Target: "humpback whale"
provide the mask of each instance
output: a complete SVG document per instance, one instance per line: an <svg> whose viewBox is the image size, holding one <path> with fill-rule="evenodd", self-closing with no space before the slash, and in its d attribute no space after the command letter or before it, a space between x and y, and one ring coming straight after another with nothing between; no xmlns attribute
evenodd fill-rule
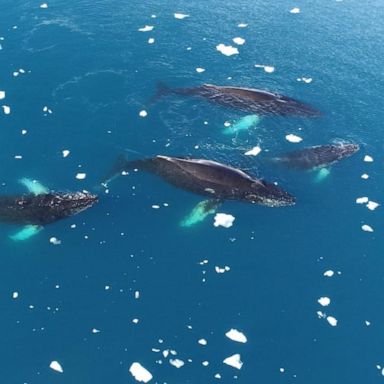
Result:
<svg viewBox="0 0 384 384"><path fill-rule="evenodd" d="M94 205L98 200L98 196L85 192L55 192L49 191L38 183L34 183L28 179L22 179L21 183L28 187L30 193L24 195L4 196L0 196L0 222L8 224L12 224L25 226L22 230L11 236L12 240L24 240L40 231L42 227L53 222L72 216Z"/></svg>
<svg viewBox="0 0 384 384"><path fill-rule="evenodd" d="M162 96L175 94L178 95L185 95L198 96L206 99L211 102L227 107L246 112L250 112L254 114L263 115L273 114L285 116L315 117L323 115L320 111L309 105L302 102L286 96L264 90L229 86L221 86L209 84L204 84L200 86L192 88L177 88L173 89L168 87L163 84L159 84L157 94L155 100Z"/></svg>
<svg viewBox="0 0 384 384"><path fill-rule="evenodd" d="M314 146L290 152L280 157L274 158L271 161L277 162L294 169L305 170L324 168L352 155L361 149L358 144L330 144L328 145L324 145Z"/></svg>
<svg viewBox="0 0 384 384"><path fill-rule="evenodd" d="M179 188L217 200L235 200L273 207L277 207L291 205L295 204L295 198L274 184L263 180L254 178L242 171L233 167L209 160L162 156L158 155L157 157L138 160L128 161L123 157L119 157L114 167L105 179L104 186L112 179L123 172L127 172L135 169L147 171L160 177L169 183Z"/></svg>

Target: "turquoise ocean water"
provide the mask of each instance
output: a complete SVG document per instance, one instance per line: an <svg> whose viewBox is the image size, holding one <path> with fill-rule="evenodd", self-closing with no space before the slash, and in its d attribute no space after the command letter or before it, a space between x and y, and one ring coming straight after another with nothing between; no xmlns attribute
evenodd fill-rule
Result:
<svg viewBox="0 0 384 384"><path fill-rule="evenodd" d="M151 383L381 383L384 379L384 313L383 206L372 211L355 199L365 196L381 205L383 201L383 107L384 7L382 1L291 1L229 0L184 1L90 0L41 2L2 0L0 18L0 90L5 92L0 111L0 194L25 193L19 178L30 177L57 191L86 189L101 195L99 204L77 216L50 225L26 242L13 242L7 237L18 228L0 224L0 382L9 384L68 383L135 383L128 368L137 361L153 375ZM213 215L194 227L180 229L179 222L202 198L175 188L150 174L134 173L113 181L107 195L97 184L121 152L132 158L166 155L205 158L227 163L278 184L298 198L296 206L274 209L228 201L218 210L236 217L232 228L213 227ZM168 97L151 104L159 80L173 87L191 87L206 83L268 89L305 101L324 112L324 116L316 119L263 117L259 125L234 137L223 134L224 123L241 118L245 114L192 98ZM342 140L362 145L359 153L332 167L330 175L321 183L315 183L313 173L287 170L268 163L267 158L290 150ZM247 343L239 343L224 336L232 327L246 334ZM244 366L239 370L223 363L225 358L239 353ZM227 57L216 50L218 44L237 46L239 54ZM258 144L263 150L257 157L243 156L245 152ZM288 134L299 135L304 141L294 145L284 138ZM52 360L60 362L63 374L48 368ZM176 369L169 359L180 359L186 364ZM325 308L317 301L326 296L332 301ZM231 39L240 37L246 41L238 46ZM225 273L217 273L215 267L230 267ZM329 315L338 321L335 327L326 320ZM62 241L60 245L49 243L52 236ZM190 16L183 19L174 18L174 12ZM374 232L362 231L363 224L371 226ZM87 174L84 180L75 179L78 172ZM138 31L145 26L154 26L150 32ZM261 65L275 67L270 74ZM143 109L149 114L145 117L138 116ZM63 157L62 150L70 150L69 156ZM375 161L362 161L367 154ZM332 278L323 274L333 270Z"/></svg>

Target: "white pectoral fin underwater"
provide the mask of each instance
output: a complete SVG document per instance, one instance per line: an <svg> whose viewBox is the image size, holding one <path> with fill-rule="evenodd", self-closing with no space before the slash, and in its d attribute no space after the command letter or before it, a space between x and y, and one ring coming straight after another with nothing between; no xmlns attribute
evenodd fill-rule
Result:
<svg viewBox="0 0 384 384"><path fill-rule="evenodd" d="M180 223L180 227L189 227L193 226L198 223L204 221L207 216L212 215L216 212L217 208L222 204L222 200L213 199L209 199L211 200L206 200L200 201L184 219Z"/></svg>
<svg viewBox="0 0 384 384"><path fill-rule="evenodd" d="M24 241L29 239L40 232L43 228L43 226L35 225L27 225L20 230L15 233L11 235L9 235L9 238L14 241Z"/></svg>
<svg viewBox="0 0 384 384"><path fill-rule="evenodd" d="M253 114L251 115L247 115L234 122L234 123L227 127L222 131L224 135L235 135L242 131L246 131L257 126L260 122L261 120L260 116L256 115L257 114Z"/></svg>

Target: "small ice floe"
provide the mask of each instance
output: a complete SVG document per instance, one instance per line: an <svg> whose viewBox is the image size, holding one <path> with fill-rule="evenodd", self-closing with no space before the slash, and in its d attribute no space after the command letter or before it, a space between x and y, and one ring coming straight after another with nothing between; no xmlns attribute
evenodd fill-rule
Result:
<svg viewBox="0 0 384 384"><path fill-rule="evenodd" d="M160 209L160 205L155 204L151 206L153 209Z"/></svg>
<svg viewBox="0 0 384 384"><path fill-rule="evenodd" d="M370 226L366 224L362 225L361 229L366 232L374 232L374 229Z"/></svg>
<svg viewBox="0 0 384 384"><path fill-rule="evenodd" d="M247 341L247 339L245 335L241 332L235 329L231 329L226 334L225 333L226 337L234 341L242 343L246 343Z"/></svg>
<svg viewBox="0 0 384 384"><path fill-rule="evenodd" d="M139 113L139 116L142 117L146 117L148 115L147 111L143 110L142 109Z"/></svg>
<svg viewBox="0 0 384 384"><path fill-rule="evenodd" d="M26 135L27 134L27 130L24 129L21 131L22 135Z"/></svg>
<svg viewBox="0 0 384 384"><path fill-rule="evenodd" d="M240 37L235 37L234 39L233 37L233 42L238 45L243 45L245 43L245 39L244 39Z"/></svg>
<svg viewBox="0 0 384 384"><path fill-rule="evenodd" d="M135 318L131 321L135 324L138 324L139 323L139 319L137 318Z"/></svg>
<svg viewBox="0 0 384 384"><path fill-rule="evenodd" d="M61 365L58 361L52 361L49 366L52 370L57 371L55 372L63 373L63 369Z"/></svg>
<svg viewBox="0 0 384 384"><path fill-rule="evenodd" d="M99 329L93 328L92 331L93 334L96 334L101 332Z"/></svg>
<svg viewBox="0 0 384 384"><path fill-rule="evenodd" d="M222 53L223 55L230 56L234 55L239 54L239 52L237 48L232 46L227 46L223 44L220 44L216 46L216 50Z"/></svg>
<svg viewBox="0 0 384 384"><path fill-rule="evenodd" d="M232 226L235 219L236 218L232 215L223 213L217 213L214 218L214 220L215 220L213 225L216 227L221 226L227 228L228 228Z"/></svg>
<svg viewBox="0 0 384 384"><path fill-rule="evenodd" d="M326 319L330 325L334 327L337 326L338 322L338 321L335 317L331 316L327 316Z"/></svg>
<svg viewBox="0 0 384 384"><path fill-rule="evenodd" d="M6 105L2 105L3 110L4 114L9 115L11 113L11 109L10 107Z"/></svg>
<svg viewBox="0 0 384 384"><path fill-rule="evenodd" d="M321 297L318 299L318 303L323 306L328 306L331 302L330 298L326 297Z"/></svg>
<svg viewBox="0 0 384 384"><path fill-rule="evenodd" d="M12 293L12 297L13 299L17 299L19 295L19 293L15 291L15 292Z"/></svg>
<svg viewBox="0 0 384 384"><path fill-rule="evenodd" d="M222 268L218 266L215 266L215 269L216 273L222 274L223 273L230 271L230 267L228 266L226 266Z"/></svg>
<svg viewBox="0 0 384 384"><path fill-rule="evenodd" d="M264 66L264 71L267 73L273 73L275 71L275 67L271 66Z"/></svg>
<svg viewBox="0 0 384 384"><path fill-rule="evenodd" d="M137 381L146 383L150 381L153 377L151 373L139 363L135 362L130 366L129 371L132 375Z"/></svg>
<svg viewBox="0 0 384 384"><path fill-rule="evenodd" d="M280 368L279 370L282 374L283 372L284 374L285 370L284 368Z"/></svg>
<svg viewBox="0 0 384 384"><path fill-rule="evenodd" d="M63 150L62 153L62 155L65 159L68 155L69 157L70 151L68 150Z"/></svg>
<svg viewBox="0 0 384 384"><path fill-rule="evenodd" d="M5 97L5 91L0 91L0 100L4 99Z"/></svg>
<svg viewBox="0 0 384 384"><path fill-rule="evenodd" d="M235 354L223 360L223 363L238 369L240 370L242 368L243 362L242 363L240 354Z"/></svg>
<svg viewBox="0 0 384 384"><path fill-rule="evenodd" d="M22 159L22 155L15 155L14 158L18 160L21 160Z"/></svg>
<svg viewBox="0 0 384 384"><path fill-rule="evenodd" d="M40 8L45 9L49 8L48 7L48 4L46 3L42 3L40 6Z"/></svg>
<svg viewBox="0 0 384 384"><path fill-rule="evenodd" d="M181 368L185 364L184 361L183 361L179 359L171 359L170 358L169 363L177 368Z"/></svg>
<svg viewBox="0 0 384 384"><path fill-rule="evenodd" d="M356 203L359 204L363 204L368 203L369 200L368 197L360 197L356 199Z"/></svg>
<svg viewBox="0 0 384 384"><path fill-rule="evenodd" d="M43 107L43 112L47 114L48 112L48 114L52 114L53 113L51 109L46 106Z"/></svg>
<svg viewBox="0 0 384 384"><path fill-rule="evenodd" d="M61 244L61 240L60 240L55 237L51 237L49 240L50 243L54 245L59 245Z"/></svg>
<svg viewBox="0 0 384 384"><path fill-rule="evenodd" d="M380 204L376 202L372 201L368 201L368 204L367 202L366 206L368 209L373 211L374 210L379 207Z"/></svg>
<svg viewBox="0 0 384 384"><path fill-rule="evenodd" d="M367 180L369 177L369 175L367 174L362 174L361 177L362 179Z"/></svg>
<svg viewBox="0 0 384 384"><path fill-rule="evenodd" d="M207 345L207 340L205 339L199 339L198 342L200 345L205 345L203 346Z"/></svg>
<svg viewBox="0 0 384 384"><path fill-rule="evenodd" d="M86 173L77 173L75 177L77 178L75 179L82 180L86 178Z"/></svg>
<svg viewBox="0 0 384 384"><path fill-rule="evenodd" d="M174 13L174 18L182 20L183 19L190 17L190 15L181 13Z"/></svg>
<svg viewBox="0 0 384 384"><path fill-rule="evenodd" d="M367 320L365 320L365 322L366 326L370 326L371 324L371 322Z"/></svg>
<svg viewBox="0 0 384 384"><path fill-rule="evenodd" d="M135 299L139 299L140 297L140 291L135 291L134 295Z"/></svg>
<svg viewBox="0 0 384 384"><path fill-rule="evenodd" d="M245 155L253 156L257 156L261 151L261 148L258 146L256 146L254 147L250 150L246 152L245 151Z"/></svg>
<svg viewBox="0 0 384 384"><path fill-rule="evenodd" d="M200 67L197 67L196 70L197 73L201 73L205 71L205 69Z"/></svg>
<svg viewBox="0 0 384 384"><path fill-rule="evenodd" d="M334 271L332 270L329 270L325 271L323 275L327 277L331 277L334 276Z"/></svg>
<svg viewBox="0 0 384 384"><path fill-rule="evenodd" d="M298 143L302 141L303 139L300 137L296 135L292 134L289 134L285 136L286 140L292 143Z"/></svg>
<svg viewBox="0 0 384 384"><path fill-rule="evenodd" d="M290 11L290 13L295 14L299 14L300 12L300 8L296 7L292 8Z"/></svg>
<svg viewBox="0 0 384 384"><path fill-rule="evenodd" d="M209 365L209 361L204 361L203 360L202 365L206 367L207 366Z"/></svg>
<svg viewBox="0 0 384 384"><path fill-rule="evenodd" d="M144 27L138 29L138 31L143 32L148 32L153 30L154 28L154 26L145 25Z"/></svg>
<svg viewBox="0 0 384 384"><path fill-rule="evenodd" d="M238 26L240 28L246 28L248 25L249 24L243 23L239 23Z"/></svg>
<svg viewBox="0 0 384 384"><path fill-rule="evenodd" d="M154 44L155 43L155 39L153 38L149 38L148 40L148 44Z"/></svg>
<svg viewBox="0 0 384 384"><path fill-rule="evenodd" d="M302 78L297 78L297 81L301 82L301 81L308 84L312 82L313 80L312 78L300 77Z"/></svg>
<svg viewBox="0 0 384 384"><path fill-rule="evenodd" d="M365 162L372 162L374 161L373 157L369 155L365 155L364 159L362 160Z"/></svg>

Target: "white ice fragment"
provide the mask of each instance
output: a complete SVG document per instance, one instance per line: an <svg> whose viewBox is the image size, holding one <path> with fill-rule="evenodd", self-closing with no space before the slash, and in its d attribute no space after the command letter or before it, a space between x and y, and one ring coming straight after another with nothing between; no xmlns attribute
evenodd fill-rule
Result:
<svg viewBox="0 0 384 384"><path fill-rule="evenodd" d="M13 299L17 299L19 295L18 292L17 293L16 291L12 293L12 297Z"/></svg>
<svg viewBox="0 0 384 384"><path fill-rule="evenodd" d="M140 292L139 291L135 291L135 296L134 294L135 298L135 299L139 299L140 297Z"/></svg>
<svg viewBox="0 0 384 384"><path fill-rule="evenodd" d="M76 179L81 180L85 179L86 177L86 173L77 173L76 175Z"/></svg>
<svg viewBox="0 0 384 384"><path fill-rule="evenodd" d="M367 174L363 174L362 173L361 178L365 180L369 178L369 175Z"/></svg>
<svg viewBox="0 0 384 384"><path fill-rule="evenodd" d="M198 343L202 345L207 345L207 340L205 339L200 339L199 338Z"/></svg>
<svg viewBox="0 0 384 384"><path fill-rule="evenodd" d="M230 269L230 267L228 266L226 266L222 268L218 266L215 266L215 271L218 273L224 273L229 271Z"/></svg>
<svg viewBox="0 0 384 384"><path fill-rule="evenodd" d="M154 26L150 26L146 25L143 27L138 29L138 31L143 32L148 32L153 30L154 28Z"/></svg>
<svg viewBox="0 0 384 384"><path fill-rule="evenodd" d="M160 207L160 206L155 204L151 206L153 207L151 208L155 209L159 209Z"/></svg>
<svg viewBox="0 0 384 384"><path fill-rule="evenodd" d="M323 306L327 306L329 305L331 301L330 298L326 297L321 297L318 299L318 303Z"/></svg>
<svg viewBox="0 0 384 384"><path fill-rule="evenodd" d="M27 134L27 130L24 129L21 131L22 135L26 135Z"/></svg>
<svg viewBox="0 0 384 384"><path fill-rule="evenodd" d="M363 224L365 225L361 225L363 226L361 227L363 231L370 232L374 232L374 229L370 226L366 224Z"/></svg>
<svg viewBox="0 0 384 384"><path fill-rule="evenodd" d="M223 364L224 363L235 368L240 369L242 368L243 362L242 363L240 354L235 354L223 360Z"/></svg>
<svg viewBox="0 0 384 384"><path fill-rule="evenodd" d="M213 225L216 227L221 226L228 228L232 226L235 219L236 218L232 215L223 213L217 213L214 218L214 220L215 220Z"/></svg>
<svg viewBox="0 0 384 384"><path fill-rule="evenodd" d="M204 366L208 366L209 365L209 361L203 361L202 364Z"/></svg>
<svg viewBox="0 0 384 384"><path fill-rule="evenodd" d="M146 117L148 115L147 111L143 110L142 109L139 113L139 116L142 117Z"/></svg>
<svg viewBox="0 0 384 384"><path fill-rule="evenodd" d="M61 244L61 240L60 240L55 237L51 237L49 240L50 243L54 245L59 245Z"/></svg>
<svg viewBox="0 0 384 384"><path fill-rule="evenodd" d="M139 319L135 318L131 321L135 324L138 324L139 323Z"/></svg>
<svg viewBox="0 0 384 384"><path fill-rule="evenodd" d="M150 381L153 377L151 373L139 363L135 362L130 366L129 371L132 375L137 381L146 383Z"/></svg>
<svg viewBox="0 0 384 384"><path fill-rule="evenodd" d="M167 349L168 350L163 350L162 355L163 353L164 358L167 358L169 354L169 350Z"/></svg>
<svg viewBox="0 0 384 384"><path fill-rule="evenodd" d="M292 134L289 134L285 136L286 140L292 143L298 143L302 141L303 139L300 137L296 135Z"/></svg>
<svg viewBox="0 0 384 384"><path fill-rule="evenodd" d="M285 370L284 368L280 368L279 370L282 374L283 372L284 374Z"/></svg>
<svg viewBox="0 0 384 384"><path fill-rule="evenodd" d="M275 67L271 66L264 66L264 71L267 73L273 73L275 71Z"/></svg>
<svg viewBox="0 0 384 384"><path fill-rule="evenodd" d="M373 157L369 155L365 155L364 160L363 158L364 162L372 162L374 161Z"/></svg>
<svg viewBox="0 0 384 384"><path fill-rule="evenodd" d="M148 40L148 44L154 44L155 43L155 39L153 38L149 38Z"/></svg>
<svg viewBox="0 0 384 384"><path fill-rule="evenodd" d="M245 151L245 155L257 156L261 151L261 148L258 146L253 147L251 150L250 150L246 152Z"/></svg>
<svg viewBox="0 0 384 384"><path fill-rule="evenodd" d="M334 327L337 326L338 321L337 320L337 319L332 316L329 316L326 318L329 324Z"/></svg>
<svg viewBox="0 0 384 384"><path fill-rule="evenodd" d="M196 70L197 73L201 73L205 71L205 69L200 67L197 67Z"/></svg>
<svg viewBox="0 0 384 384"><path fill-rule="evenodd" d="M2 106L4 114L8 115L9 114L11 113L11 108L9 106L5 105Z"/></svg>
<svg viewBox="0 0 384 384"><path fill-rule="evenodd" d="M296 7L294 7L294 8L290 10L290 13L296 14L300 13L300 8Z"/></svg>
<svg viewBox="0 0 384 384"><path fill-rule="evenodd" d="M5 91L0 91L0 100L4 99L5 97Z"/></svg>
<svg viewBox="0 0 384 384"><path fill-rule="evenodd" d="M98 329L94 328L92 329L92 333L96 334L102 332Z"/></svg>
<svg viewBox="0 0 384 384"><path fill-rule="evenodd" d="M185 364L184 361L183 361L179 359L171 359L170 358L169 363L177 368L180 368Z"/></svg>
<svg viewBox="0 0 384 384"><path fill-rule="evenodd" d="M319 318L326 318L326 314L321 311L317 311L317 314Z"/></svg>
<svg viewBox="0 0 384 384"><path fill-rule="evenodd" d="M238 45L243 45L245 43L245 39L244 39L240 37L235 37L237 38L233 38L233 42Z"/></svg>
<svg viewBox="0 0 384 384"><path fill-rule="evenodd" d="M246 343L247 341L247 339L245 335L241 332L235 329L231 329L225 334L229 339L242 343Z"/></svg>
<svg viewBox="0 0 384 384"><path fill-rule="evenodd" d="M174 17L177 19L184 19L190 16L191 15L179 13L174 13Z"/></svg>
<svg viewBox="0 0 384 384"><path fill-rule="evenodd" d="M46 3L42 3L40 6L40 8L45 9L49 8L48 7L48 4Z"/></svg>
<svg viewBox="0 0 384 384"><path fill-rule="evenodd" d="M216 49L224 55L229 56L236 55L234 54L239 54L239 52L237 48L236 47L228 46L227 46L223 44L220 44L216 46Z"/></svg>
<svg viewBox="0 0 384 384"><path fill-rule="evenodd" d="M243 23L239 23L238 26L240 28L246 28L248 25L249 24Z"/></svg>
<svg viewBox="0 0 384 384"><path fill-rule="evenodd" d="M356 199L356 203L359 204L369 203L367 202L369 201L368 197L360 197Z"/></svg>
<svg viewBox="0 0 384 384"><path fill-rule="evenodd" d="M334 275L334 271L331 270L327 270L323 275L327 277L332 277Z"/></svg>
<svg viewBox="0 0 384 384"><path fill-rule="evenodd" d="M20 160L22 159L22 155L15 155L14 158Z"/></svg>
<svg viewBox="0 0 384 384"><path fill-rule="evenodd" d="M221 375L218 373L213 376L217 379L221 379Z"/></svg>
<svg viewBox="0 0 384 384"><path fill-rule="evenodd" d="M59 362L57 361L52 361L49 366L52 370L57 371L55 372L63 373L63 369Z"/></svg>
<svg viewBox="0 0 384 384"><path fill-rule="evenodd" d="M371 322L367 320L365 322L366 326L370 326L371 324Z"/></svg>
<svg viewBox="0 0 384 384"><path fill-rule="evenodd" d="M366 205L369 210L375 210L380 204L376 202L372 201L368 201L367 205Z"/></svg>
<svg viewBox="0 0 384 384"><path fill-rule="evenodd" d="M70 153L70 151L68 150L64 150L63 149L62 154L64 158L68 156Z"/></svg>

